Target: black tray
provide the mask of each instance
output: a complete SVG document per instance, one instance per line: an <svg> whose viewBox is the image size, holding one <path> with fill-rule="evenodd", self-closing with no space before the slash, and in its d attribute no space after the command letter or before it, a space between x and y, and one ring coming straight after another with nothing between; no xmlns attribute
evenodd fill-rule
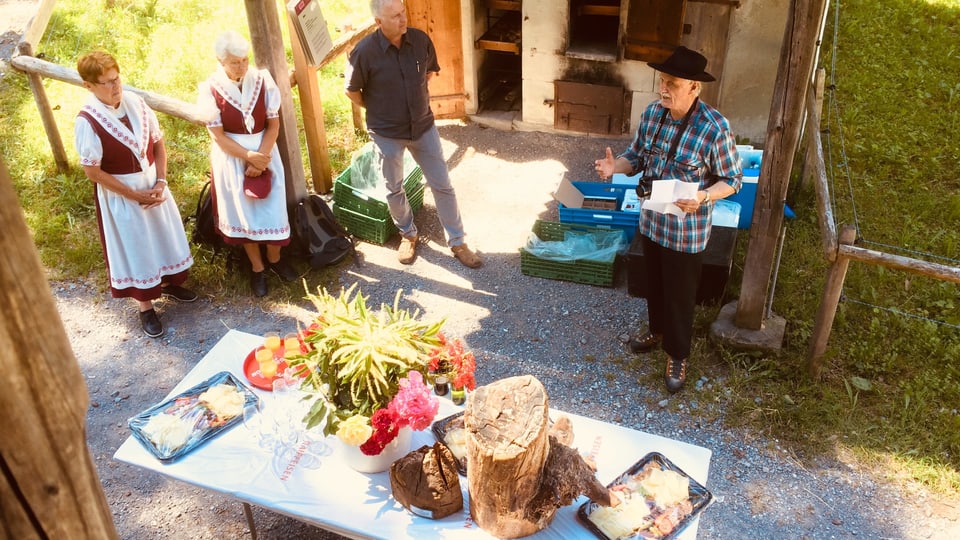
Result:
<svg viewBox="0 0 960 540"><path fill-rule="evenodd" d="M445 435L454 428L463 426L463 418L464 412L462 411L437 421L433 423L431 429L437 441L445 445L447 445L444 439ZM460 475L466 476L467 472L466 465L466 457L457 460L455 455L455 460L457 464L457 469Z"/></svg>
<svg viewBox="0 0 960 540"><path fill-rule="evenodd" d="M706 488L658 452L651 452L638 461L607 486L609 488L618 485L623 484L627 477L637 474L650 462L655 462L664 470L672 470L686 477L689 482L690 501L693 507L692 512L681 520L671 533L661 537L651 536L663 540L670 540L676 538L690 523L701 512L713 501L712 493ZM578 518L584 526L602 540L623 540L648 538L639 533L619 539L611 538L604 533L589 519L589 515L601 505L592 501L588 501L580 506L577 513Z"/></svg>
<svg viewBox="0 0 960 540"><path fill-rule="evenodd" d="M219 384L234 384L244 395L244 407L257 403L259 399L249 388L230 372L224 371L215 375L203 382L144 411L127 421L134 437L149 451L161 461L170 462L180 458L243 420L243 414L233 417L222 424L212 427L202 418L198 421L197 426L185 444L175 449L165 450L157 447L142 430L154 415L162 414L180 398L196 398L206 390ZM203 406L194 404L189 406L194 408Z"/></svg>

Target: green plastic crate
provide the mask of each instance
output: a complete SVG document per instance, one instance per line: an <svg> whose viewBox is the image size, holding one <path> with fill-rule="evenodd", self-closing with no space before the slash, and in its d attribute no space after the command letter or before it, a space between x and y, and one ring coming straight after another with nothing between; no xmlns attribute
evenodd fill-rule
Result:
<svg viewBox="0 0 960 540"><path fill-rule="evenodd" d="M557 261L540 258L528 252L524 248L520 248L521 260L521 272L525 275L609 287L613 286L614 282L617 257L613 257L609 262L604 262L580 259L573 261ZM579 224L570 224L536 220L532 230L543 241L562 241L566 231L572 231L588 233L593 232L610 232L610 229Z"/></svg>
<svg viewBox="0 0 960 540"><path fill-rule="evenodd" d="M333 210L336 218L350 234L365 240L380 244L384 244L390 237L399 232L389 215L384 220L371 217L334 203Z"/></svg>
<svg viewBox="0 0 960 540"><path fill-rule="evenodd" d="M334 193L333 202L341 207L377 220L390 219L389 209L386 201L375 198L352 186L350 180L350 170L349 166L336 178L333 188ZM417 212L423 205L425 187L423 183L423 175L419 166L415 166L404 180L403 186L413 212Z"/></svg>

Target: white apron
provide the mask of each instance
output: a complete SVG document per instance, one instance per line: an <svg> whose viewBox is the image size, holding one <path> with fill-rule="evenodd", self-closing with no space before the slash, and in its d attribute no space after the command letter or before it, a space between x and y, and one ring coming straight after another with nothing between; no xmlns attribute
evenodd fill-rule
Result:
<svg viewBox="0 0 960 540"><path fill-rule="evenodd" d="M217 227L225 237L247 239L254 242L287 240L291 234L286 203L284 170L277 145L271 150L271 161L269 167L273 175L269 195L262 200L249 197L243 193L243 183L246 161L227 154L215 142L211 146L211 168L213 173L218 221ZM248 69L243 79L242 92L229 79L221 66L199 89L198 106L209 117L207 127L222 126L219 110L211 93L211 89L223 96L230 105L241 112L247 131L251 131L255 123L253 116L261 92L265 94L264 99L267 117L277 117L280 105L280 91L267 70ZM264 132L253 134L224 133L247 150L258 151Z"/></svg>
<svg viewBox="0 0 960 540"><path fill-rule="evenodd" d="M217 144L211 144L211 165L215 184L216 206L218 214L218 228L225 236L233 238L245 238L255 242L287 239L291 235L286 205L284 172L276 144L271 153L270 169L273 174L270 193L265 199L255 199L244 194L243 189L244 172L246 168L246 162L223 152ZM226 135L248 150L256 151L259 147L263 134L242 134L226 133Z"/></svg>

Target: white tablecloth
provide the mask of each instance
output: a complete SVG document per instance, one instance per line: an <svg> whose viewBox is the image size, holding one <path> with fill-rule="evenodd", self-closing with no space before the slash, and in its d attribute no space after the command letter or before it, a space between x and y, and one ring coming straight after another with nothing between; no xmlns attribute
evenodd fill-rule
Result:
<svg viewBox="0 0 960 540"><path fill-rule="evenodd" d="M493 538L470 520L465 476L460 478L464 493L465 508L462 512L440 520L430 520L412 515L392 498L388 473L361 474L346 466L336 451L307 467L294 458L281 462L259 447L252 432L239 424L174 463L162 463L130 436L115 453L114 459L146 469L290 516L351 538L413 539L440 538L458 539ZM574 446L596 457L599 480L605 485L649 452L660 452L700 483L706 485L711 454L708 449L554 410L550 413L553 418L565 413L572 420L575 437ZM248 353L263 342L260 336L230 330L169 394L175 395L222 371L230 371L245 381L242 365ZM581 497L572 505L559 509L551 525L543 531L528 537L533 540L550 539L595 538L576 518L577 508L588 499ZM435 442L431 431L415 432L412 449ZM448 400L441 399L440 419L461 410ZM695 539L698 525L698 518L684 532L681 538ZM326 441L336 449L337 440L331 437ZM257 391L261 396L269 399L269 393Z"/></svg>

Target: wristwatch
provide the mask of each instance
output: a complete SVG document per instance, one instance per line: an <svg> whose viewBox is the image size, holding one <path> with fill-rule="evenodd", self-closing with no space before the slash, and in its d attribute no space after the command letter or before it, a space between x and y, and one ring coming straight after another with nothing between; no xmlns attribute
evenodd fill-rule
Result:
<svg viewBox="0 0 960 540"><path fill-rule="evenodd" d="M705 195L705 197L703 200L700 204L705 204L709 202L710 202L711 198L709 191L705 189L704 191Z"/></svg>

